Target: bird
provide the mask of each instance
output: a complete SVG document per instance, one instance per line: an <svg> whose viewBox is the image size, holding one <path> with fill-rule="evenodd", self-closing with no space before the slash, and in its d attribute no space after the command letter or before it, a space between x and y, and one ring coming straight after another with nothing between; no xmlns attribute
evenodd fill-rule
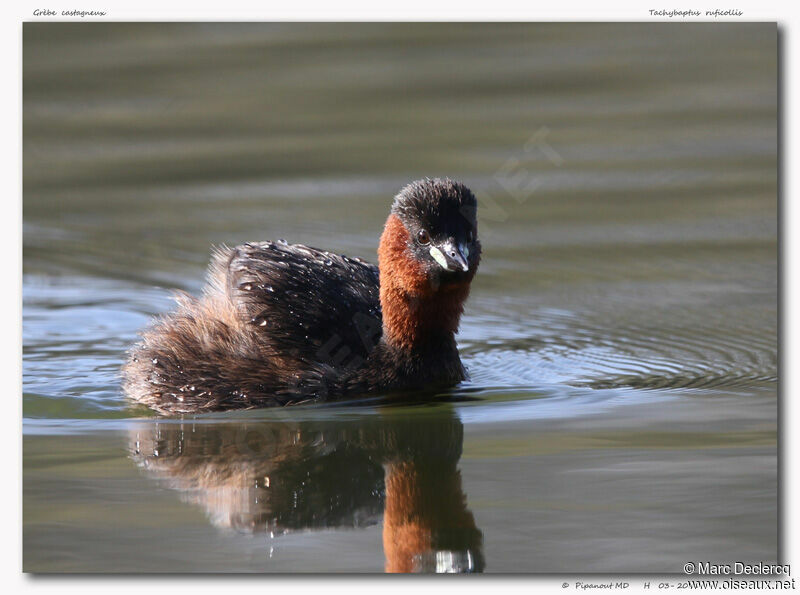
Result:
<svg viewBox="0 0 800 595"><path fill-rule="evenodd" d="M454 339L481 255L477 224L477 197L462 183L446 178L425 178L406 185L394 198L379 241L377 266L363 260L281 240L246 243L232 248L222 246L214 249L202 296L176 295L177 309L158 318L142 332L140 341L132 347L121 371L123 392L131 399L165 415L187 414L355 399L372 395L410 395L453 386L468 378Z"/></svg>

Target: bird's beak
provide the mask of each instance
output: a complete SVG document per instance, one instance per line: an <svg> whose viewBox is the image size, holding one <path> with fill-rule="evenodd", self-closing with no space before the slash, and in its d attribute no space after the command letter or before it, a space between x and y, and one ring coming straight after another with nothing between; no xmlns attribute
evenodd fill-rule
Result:
<svg viewBox="0 0 800 595"><path fill-rule="evenodd" d="M443 267L448 270L461 270L465 272L469 270L469 264L468 260L469 252L466 245L459 245L453 240L448 240L442 244L440 248L445 257L447 266Z"/></svg>

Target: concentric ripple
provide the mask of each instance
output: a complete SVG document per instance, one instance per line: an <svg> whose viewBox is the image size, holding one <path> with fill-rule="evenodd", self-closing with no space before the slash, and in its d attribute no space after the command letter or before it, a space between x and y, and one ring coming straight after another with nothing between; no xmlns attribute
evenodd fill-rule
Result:
<svg viewBox="0 0 800 595"><path fill-rule="evenodd" d="M463 347L473 381L476 385L558 384L599 389L627 388L644 389L745 389L775 390L778 362L774 313L765 312L759 321L751 314L747 317L737 317L731 311L684 310L679 317L668 317L665 312L637 311L576 314L560 310L544 310L530 314L532 330L527 336L520 328L508 329L507 338L478 338L474 341L465 341ZM478 326L492 328L496 334L504 325L496 316Z"/></svg>

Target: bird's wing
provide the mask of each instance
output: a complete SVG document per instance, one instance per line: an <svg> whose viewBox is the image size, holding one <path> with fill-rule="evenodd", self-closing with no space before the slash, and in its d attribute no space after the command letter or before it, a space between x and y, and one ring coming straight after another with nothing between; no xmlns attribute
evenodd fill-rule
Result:
<svg viewBox="0 0 800 595"><path fill-rule="evenodd" d="M358 365L377 343L382 333L378 267L355 258L337 255L299 244L291 245L278 242L245 243L227 253L226 291L241 318L274 352L306 361L325 364L337 369Z"/></svg>

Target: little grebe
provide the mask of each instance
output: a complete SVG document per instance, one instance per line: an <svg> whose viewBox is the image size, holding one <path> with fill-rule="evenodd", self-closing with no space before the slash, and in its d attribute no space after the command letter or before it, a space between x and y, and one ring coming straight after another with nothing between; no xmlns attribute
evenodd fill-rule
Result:
<svg viewBox="0 0 800 595"><path fill-rule="evenodd" d="M395 198L378 247L379 266L301 245L260 242L215 251L202 299L179 296L177 308L143 333L122 370L124 391L132 398L162 413L191 413L283 405L309 401L323 401L364 394L450 386L466 378L454 337L482 251L477 236L477 201L466 185L447 179L427 179L408 184Z"/></svg>

